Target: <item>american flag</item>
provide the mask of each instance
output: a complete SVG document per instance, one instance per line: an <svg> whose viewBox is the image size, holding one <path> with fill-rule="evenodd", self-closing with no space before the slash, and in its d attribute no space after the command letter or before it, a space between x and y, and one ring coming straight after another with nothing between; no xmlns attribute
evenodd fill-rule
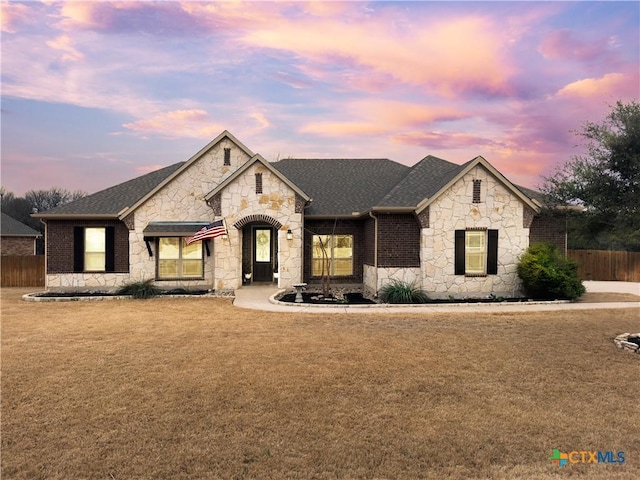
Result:
<svg viewBox="0 0 640 480"><path fill-rule="evenodd" d="M225 225L224 220L218 220L204 227L198 231L191 237L186 238L186 243L188 245L197 241L205 240L211 238L213 238L227 234L227 230Z"/></svg>

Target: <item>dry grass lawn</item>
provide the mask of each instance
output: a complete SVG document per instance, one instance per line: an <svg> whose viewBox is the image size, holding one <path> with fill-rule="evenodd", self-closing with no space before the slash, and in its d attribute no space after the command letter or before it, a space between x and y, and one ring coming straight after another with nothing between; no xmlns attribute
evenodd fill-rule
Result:
<svg viewBox="0 0 640 480"><path fill-rule="evenodd" d="M229 299L167 299L56 303L25 303L18 298L25 290L5 289L2 293L2 479L396 479L445 478L546 479L567 478L622 479L640 478L640 356L615 349L612 339L619 333L640 331L638 309L512 314L470 314L336 315L256 312L233 307ZM573 450L625 451L626 464L553 465L548 458L555 447L566 452Z"/></svg>

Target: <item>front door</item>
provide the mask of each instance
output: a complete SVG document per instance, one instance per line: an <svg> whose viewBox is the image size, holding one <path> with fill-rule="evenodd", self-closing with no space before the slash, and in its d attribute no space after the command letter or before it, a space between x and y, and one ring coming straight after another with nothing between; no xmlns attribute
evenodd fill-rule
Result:
<svg viewBox="0 0 640 480"><path fill-rule="evenodd" d="M253 282L269 282L273 281L274 252L273 243L273 229L266 227L257 227L254 229L253 256Z"/></svg>

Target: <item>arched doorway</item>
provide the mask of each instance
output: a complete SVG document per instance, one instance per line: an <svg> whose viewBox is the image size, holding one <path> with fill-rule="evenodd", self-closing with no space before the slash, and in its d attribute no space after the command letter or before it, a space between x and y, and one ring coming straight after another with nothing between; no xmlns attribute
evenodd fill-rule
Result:
<svg viewBox="0 0 640 480"><path fill-rule="evenodd" d="M251 274L251 282L274 282L274 272L278 272L278 234L281 224L276 220L265 215L252 215L234 223L235 227L242 230L242 257L243 279L247 274Z"/></svg>

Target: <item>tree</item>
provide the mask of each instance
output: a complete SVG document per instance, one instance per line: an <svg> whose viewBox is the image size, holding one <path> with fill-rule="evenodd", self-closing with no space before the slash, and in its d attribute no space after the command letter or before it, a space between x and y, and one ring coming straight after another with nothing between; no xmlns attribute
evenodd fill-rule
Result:
<svg viewBox="0 0 640 480"><path fill-rule="evenodd" d="M78 190L72 192L58 187L53 187L48 190L31 190L25 193L25 198L34 209L34 213L39 213L43 212L86 196L86 192Z"/></svg>
<svg viewBox="0 0 640 480"><path fill-rule="evenodd" d="M585 211L577 217L570 218L569 241L571 247L640 250L640 105L635 101L626 104L618 101L604 120L600 123L586 122L582 130L575 133L585 141L586 153L574 157L556 170L552 176L544 178L542 190L553 204L560 205L570 204L583 206Z"/></svg>

